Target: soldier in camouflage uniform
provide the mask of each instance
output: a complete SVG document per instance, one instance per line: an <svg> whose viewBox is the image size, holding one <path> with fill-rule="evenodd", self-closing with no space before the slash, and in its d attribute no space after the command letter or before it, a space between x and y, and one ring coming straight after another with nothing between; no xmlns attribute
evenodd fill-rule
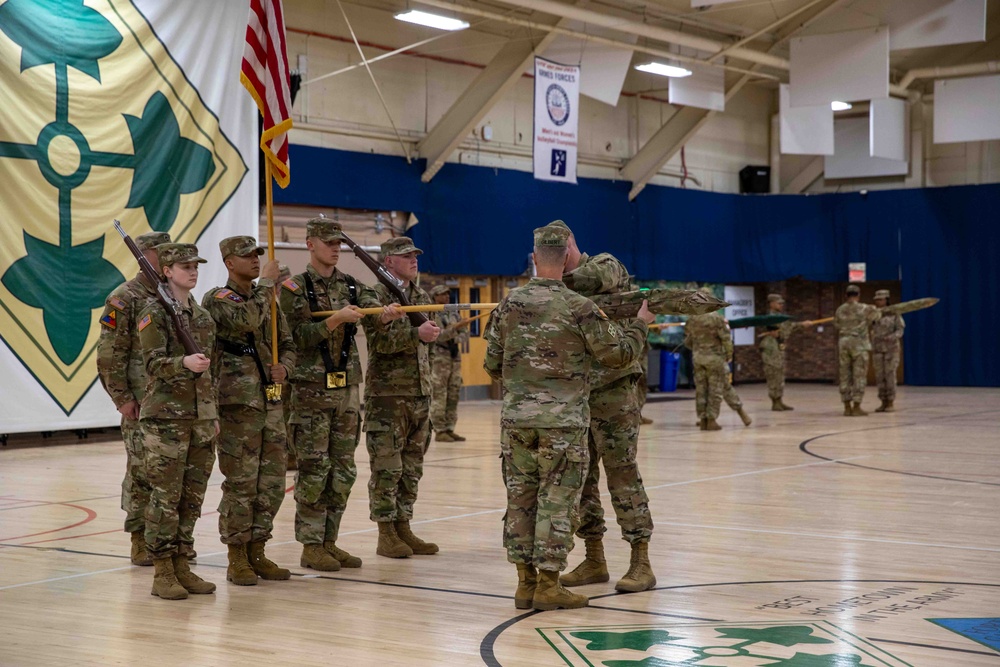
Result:
<svg viewBox="0 0 1000 667"><path fill-rule="evenodd" d="M686 320L684 345L692 350L694 366L694 378L696 389L696 411L699 418L699 426L701 430L716 431L721 429L717 422L722 401L727 392L728 364L732 359L734 350L729 327L725 319L718 313L710 313L691 317ZM743 409L735 390L729 385L730 394L727 401L737 405L736 410L745 424L749 425L750 419Z"/></svg>
<svg viewBox="0 0 1000 667"><path fill-rule="evenodd" d="M419 482L423 472L423 459L430 440L430 401L432 389L429 349L442 331L430 318L419 327L413 327L407 318L387 324L379 321L377 316L367 316L365 321L368 334L369 361L366 386L364 427L371 468L369 485L370 517L378 524L379 534L376 554L393 558L435 554L439 550L436 544L424 541L412 533L410 526ZM418 255L422 253L408 237L396 237L381 244L381 253L385 268L402 283L402 290L412 305L430 304L428 294L413 283L418 274ZM396 297L380 282L373 288L383 305L393 304Z"/></svg>
<svg viewBox="0 0 1000 667"><path fill-rule="evenodd" d="M355 452L359 439L361 366L354 338L357 324L363 316L356 309L381 305L370 288L337 269L342 237L341 224L321 216L308 221L306 231L310 260L304 272L282 282L280 303L296 346L296 367L291 376L289 427L298 465L295 487L296 514L295 531L297 541L303 544L300 566L323 571L336 571L343 567L354 568L362 566L362 560L337 546L340 525L357 473ZM314 320L312 311L337 311L325 319ZM383 314L383 318L400 317L401 313Z"/></svg>
<svg viewBox="0 0 1000 667"><path fill-rule="evenodd" d="M453 442L466 441L465 437L458 435L454 430L457 420L457 409L462 383L460 346L468 342L469 332L464 326L455 326L462 319L460 313L442 311L434 314L433 319L441 330L441 334L429 350L432 378L431 419L432 428L436 433L436 441ZM450 297L450 289L445 285L438 285L430 291L429 296L438 304L448 304Z"/></svg>
<svg viewBox="0 0 1000 667"><path fill-rule="evenodd" d="M633 363L621 370L594 364L591 372L590 415L588 438L589 465L580 503L581 524L576 534L585 541L586 557L574 570L561 577L562 584L568 587L609 581L610 577L603 548L603 535L607 531L600 496L600 467L603 463L608 488L622 537L632 547L630 570L616 583L616 591L637 592L651 589L657 583L647 556L653 525L648 500L636 460L641 414L640 394L645 389L638 384L642 374L642 362L647 346L644 338L642 351ZM602 253L592 257L580 251L571 230L567 241L568 257L564 281L571 289L585 297L628 291L632 286L626 267L611 254ZM548 226L570 230L562 221L555 221Z"/></svg>
<svg viewBox="0 0 1000 667"><path fill-rule="evenodd" d="M738 413L745 426L751 426L752 420L743 408L743 404L741 399L733 387L731 379L733 373L727 368L723 379L724 383L722 397L723 402L725 402L729 408ZM696 407L697 419L696 426L701 427L704 416L702 412L698 412L700 406L696 403Z"/></svg>
<svg viewBox="0 0 1000 667"><path fill-rule="evenodd" d="M758 343L763 365L769 396L772 401L772 411L789 411L795 409L783 403L783 393L785 385L785 361L784 356L785 342L791 334L813 324L790 321L786 321L780 324L766 327L765 333L760 336ZM785 301L780 294L768 294L769 314L779 314L783 312Z"/></svg>
<svg viewBox="0 0 1000 667"><path fill-rule="evenodd" d="M210 289L203 298L202 305L215 319L217 348L222 360L219 378L219 405L220 431L218 439L219 468L225 477L219 509L220 540L229 547L227 580L239 585L256 585L258 576L268 580L288 580L291 572L274 564L265 554L265 544L272 536L273 521L284 497L286 437L282 403L268 402L265 388L272 383L281 384L294 369L295 357L294 345L281 311L277 311L279 363L272 366L271 304L274 298L274 283L279 273L277 261L273 260L260 267L260 256L265 252L251 236L234 236L220 241L220 251L230 276L225 287Z"/></svg>
<svg viewBox="0 0 1000 667"><path fill-rule="evenodd" d="M122 416L121 431L127 458L127 469L122 484L121 508L126 512L124 530L131 534L131 563L140 566L149 566L153 564L145 543L145 510L149 500L150 488L143 470L144 458L141 433L139 429L139 407L145 392L146 378L136 327L139 312L147 299L155 298L154 286L148 284L140 271L137 276L114 289L106 300L105 310L100 321L102 326L97 348L97 367L101 383ZM139 235L134 242L154 268L158 268L155 246L170 241L170 236L162 231Z"/></svg>
<svg viewBox="0 0 1000 667"><path fill-rule="evenodd" d="M206 594L214 592L215 585L200 578L190 570L187 556L180 551L181 545L192 545L194 525L200 515L209 477L214 463L213 440L218 432L217 387L218 355L214 354L215 342L215 324L210 314L198 305L190 293L197 283L199 263L205 263L194 244L167 243L156 246L159 266L170 290L182 307L181 317L194 341L206 353L187 354L163 305L155 299L148 299L140 314L137 325L147 377L146 393L141 404L140 420L145 458L145 471L152 490L146 510L146 541L155 566L152 594L165 599L184 599L189 593Z"/></svg>
<svg viewBox="0 0 1000 667"><path fill-rule="evenodd" d="M900 341L904 332L905 324L900 314L887 314L879 317L871 326L872 354L879 397L881 404L875 412L893 412L896 392L896 373L900 362L901 350ZM890 290L877 290L874 299L876 307L883 308L889 304Z"/></svg>
<svg viewBox="0 0 1000 667"><path fill-rule="evenodd" d="M286 471L292 471L297 470L297 463L295 459L293 444L291 438L291 432L288 426L288 421L290 413L289 407L291 382L286 382L281 385L282 389L282 405L283 417L286 433L286 450L287 458ZM279 264L279 274L275 282L274 290L275 298L280 300L280 291L283 282L291 277L290 268L284 264Z"/></svg>
<svg viewBox="0 0 1000 667"><path fill-rule="evenodd" d="M579 524L579 504L589 462L587 430L590 419L588 403L593 368L597 363L616 370L631 368L641 352L652 317L644 302L636 319L614 324L591 301L569 289L562 281L567 256L568 228L549 225L535 230L533 255L537 274L527 285L513 289L492 314L485 333L487 347L484 368L505 390L501 415L501 445L507 500L503 541L510 561L517 566L519 584L515 593L515 608L545 610L586 607L588 598L565 589L558 579L573 545L573 533Z"/></svg>
<svg viewBox="0 0 1000 667"><path fill-rule="evenodd" d="M870 325L879 317L879 310L873 305L860 303L860 288L856 285L849 285L846 292L846 302L839 307L835 313L834 324L839 333L838 345L839 359L839 382L841 398L844 405L844 416L867 416L867 412L862 410L861 406L867 382L868 354L871 349L869 334Z"/></svg>

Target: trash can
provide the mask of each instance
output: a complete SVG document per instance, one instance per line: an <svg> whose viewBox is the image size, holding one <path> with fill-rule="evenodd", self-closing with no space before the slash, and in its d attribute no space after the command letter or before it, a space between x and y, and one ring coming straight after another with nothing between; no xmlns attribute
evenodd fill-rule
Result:
<svg viewBox="0 0 1000 667"><path fill-rule="evenodd" d="M659 391L664 392L674 392L677 388L677 382L680 358L680 354L664 349L660 351L660 362L659 369L660 373L659 382Z"/></svg>

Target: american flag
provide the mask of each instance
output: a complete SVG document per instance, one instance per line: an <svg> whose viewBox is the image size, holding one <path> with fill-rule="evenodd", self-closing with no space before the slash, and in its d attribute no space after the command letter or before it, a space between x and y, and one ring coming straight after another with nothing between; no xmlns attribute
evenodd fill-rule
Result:
<svg viewBox="0 0 1000 667"><path fill-rule="evenodd" d="M289 184L288 136L287 132L292 128L289 77L282 6L281 0L251 0L240 79L256 102L264 121L260 146L271 166L277 183L283 188Z"/></svg>

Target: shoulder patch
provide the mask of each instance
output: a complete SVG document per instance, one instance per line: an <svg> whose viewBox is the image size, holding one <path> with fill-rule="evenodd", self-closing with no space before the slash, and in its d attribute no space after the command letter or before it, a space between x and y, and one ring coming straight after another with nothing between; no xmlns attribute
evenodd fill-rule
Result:
<svg viewBox="0 0 1000 667"><path fill-rule="evenodd" d="M119 310L126 310L126 305L124 301L116 297L110 297L108 300L108 304Z"/></svg>
<svg viewBox="0 0 1000 667"><path fill-rule="evenodd" d="M138 331L142 331L151 324L151 315L147 313L138 321L137 325Z"/></svg>
<svg viewBox="0 0 1000 667"><path fill-rule="evenodd" d="M117 311L113 308L108 308L106 313L104 315L100 320L101 324L111 329L116 329Z"/></svg>
<svg viewBox="0 0 1000 667"><path fill-rule="evenodd" d="M223 288L218 291L215 295L215 299L227 299L237 303L241 303L245 301L240 295L233 291L227 288Z"/></svg>
<svg viewBox="0 0 1000 667"><path fill-rule="evenodd" d="M300 288L300 286L290 278L282 282L282 286L291 291L294 292L298 291Z"/></svg>

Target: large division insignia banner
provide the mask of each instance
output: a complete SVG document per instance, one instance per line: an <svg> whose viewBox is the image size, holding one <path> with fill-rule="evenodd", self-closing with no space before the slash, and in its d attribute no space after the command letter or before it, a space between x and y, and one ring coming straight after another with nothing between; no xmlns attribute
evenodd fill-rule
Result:
<svg viewBox="0 0 1000 667"><path fill-rule="evenodd" d="M248 164L256 165L257 110L238 82L247 11L244 0L195 1L191 0L0 0L0 213L0 374L0 433L112 425L119 417L98 383L95 358L105 298L112 289L137 273L136 263L111 224L116 217L133 237L152 231L168 232L175 241L199 243L203 256L212 260L200 276L198 294L224 281L225 271L217 252L217 240L236 233L257 235L257 179L248 177Z"/></svg>

